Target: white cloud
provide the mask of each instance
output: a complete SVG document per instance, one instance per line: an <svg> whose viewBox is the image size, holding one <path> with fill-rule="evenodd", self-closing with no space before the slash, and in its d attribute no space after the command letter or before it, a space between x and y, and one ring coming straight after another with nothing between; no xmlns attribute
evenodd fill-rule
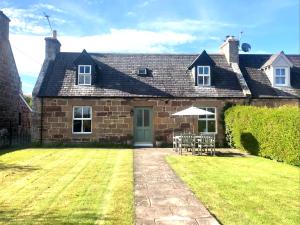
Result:
<svg viewBox="0 0 300 225"><path fill-rule="evenodd" d="M127 29L111 29L109 33L97 35L77 37L73 36L59 36L58 38L62 45L60 50L74 52L74 51L81 52L84 48L89 52L129 52L142 53L140 52L153 53L172 52L172 49L176 46L190 42L195 40L195 37L189 34L166 31L159 32L143 30ZM38 76L42 64L44 59L45 45L44 37L42 36L12 34L10 37L11 43L18 69L20 74L28 76Z"/></svg>
<svg viewBox="0 0 300 225"><path fill-rule="evenodd" d="M105 1L103 0L83 0L83 2L89 5L92 5L101 4Z"/></svg>
<svg viewBox="0 0 300 225"><path fill-rule="evenodd" d="M81 51L84 47L87 51L96 52L165 52L169 50L169 47L178 45L192 41L195 39L192 35L182 33L168 32L162 31L157 32L144 30L126 29L111 29L109 33L100 35L77 37L70 37L66 36L60 38L62 44L62 48L67 51Z"/></svg>
<svg viewBox="0 0 300 225"><path fill-rule="evenodd" d="M37 76L38 74L44 59L44 52L45 47L44 38L43 36L25 35L21 35L11 34L10 36L10 40L16 63L20 74L30 76Z"/></svg>
<svg viewBox="0 0 300 225"><path fill-rule="evenodd" d="M139 7L143 8L148 6L150 4L156 1L157 0L145 0L139 4L138 3L138 7Z"/></svg>
<svg viewBox="0 0 300 225"><path fill-rule="evenodd" d="M17 8L11 7L3 8L2 11L11 19L10 26L12 33L29 34L35 34L44 35L49 33L49 29L48 24L41 10L46 9L50 11L59 12L63 11L52 5L48 4L36 4L27 9L23 8ZM63 19L55 18L51 18L51 23L62 24L67 22Z"/></svg>
<svg viewBox="0 0 300 225"><path fill-rule="evenodd" d="M160 20L152 22L142 23L139 24L139 27L143 28L144 27L148 27L149 29L162 30L167 30L185 32L194 32L205 33L222 29L235 27L238 25L230 23L229 23L210 20L202 20L182 19L184 20L180 20L160 21Z"/></svg>
<svg viewBox="0 0 300 225"><path fill-rule="evenodd" d="M62 10L58 8L53 5L49 4L40 3L36 4L35 4L31 7L34 9L38 10L43 9L47 9L51 11L60 12L58 13L63 13L63 10Z"/></svg>
<svg viewBox="0 0 300 225"><path fill-rule="evenodd" d="M130 17L136 16L136 13L132 11L130 11L125 14Z"/></svg>

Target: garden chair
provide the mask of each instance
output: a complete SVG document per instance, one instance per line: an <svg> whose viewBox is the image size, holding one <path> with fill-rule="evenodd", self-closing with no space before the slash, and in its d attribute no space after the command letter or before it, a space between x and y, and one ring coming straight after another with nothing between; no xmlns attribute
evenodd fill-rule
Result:
<svg viewBox="0 0 300 225"><path fill-rule="evenodd" d="M175 135L177 136L173 135L173 150L176 152L178 152L181 145L181 136L179 135Z"/></svg>
<svg viewBox="0 0 300 225"><path fill-rule="evenodd" d="M188 151L192 151L193 155L194 154L195 144L195 136L192 134L183 134L181 138L181 150L180 154L182 155L182 150L185 149L188 153Z"/></svg>
<svg viewBox="0 0 300 225"><path fill-rule="evenodd" d="M204 134L206 135L202 135L203 140L202 141L202 148L208 153L206 154L210 153L211 155L215 155L215 135L213 134Z"/></svg>
<svg viewBox="0 0 300 225"><path fill-rule="evenodd" d="M211 155L215 155L215 135L213 134L202 134L198 136L196 142L196 148L198 152L201 156L202 154L203 153L210 153Z"/></svg>

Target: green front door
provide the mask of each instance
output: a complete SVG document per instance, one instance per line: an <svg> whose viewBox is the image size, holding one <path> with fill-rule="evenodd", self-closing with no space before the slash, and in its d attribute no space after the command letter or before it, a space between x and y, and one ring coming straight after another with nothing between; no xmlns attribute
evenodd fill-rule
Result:
<svg viewBox="0 0 300 225"><path fill-rule="evenodd" d="M137 146L152 146L153 144L153 140L152 121L152 117L153 113L152 112L152 108L144 107L138 107L134 109L134 145Z"/></svg>

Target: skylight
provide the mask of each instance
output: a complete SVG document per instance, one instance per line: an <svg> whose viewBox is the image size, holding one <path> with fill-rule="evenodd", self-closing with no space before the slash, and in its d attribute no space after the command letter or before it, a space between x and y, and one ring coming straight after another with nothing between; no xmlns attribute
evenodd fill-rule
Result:
<svg viewBox="0 0 300 225"><path fill-rule="evenodd" d="M139 76L140 75L147 75L147 71L148 73L147 68L139 68L137 72Z"/></svg>

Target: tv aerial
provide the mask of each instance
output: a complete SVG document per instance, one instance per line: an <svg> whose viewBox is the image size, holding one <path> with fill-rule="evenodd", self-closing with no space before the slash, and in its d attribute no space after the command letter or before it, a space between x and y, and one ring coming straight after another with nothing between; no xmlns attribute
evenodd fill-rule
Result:
<svg viewBox="0 0 300 225"><path fill-rule="evenodd" d="M249 52L251 49L251 45L248 43L242 43L241 45L241 49L239 50L242 50L244 52ZM242 32L241 30L240 35L239 41L241 42L242 37L243 33L243 30Z"/></svg>
<svg viewBox="0 0 300 225"><path fill-rule="evenodd" d="M50 27L51 33L53 32L52 25L51 27L50 18L49 20L50 16L44 12L43 13L44 17L47 19L49 27Z"/></svg>

